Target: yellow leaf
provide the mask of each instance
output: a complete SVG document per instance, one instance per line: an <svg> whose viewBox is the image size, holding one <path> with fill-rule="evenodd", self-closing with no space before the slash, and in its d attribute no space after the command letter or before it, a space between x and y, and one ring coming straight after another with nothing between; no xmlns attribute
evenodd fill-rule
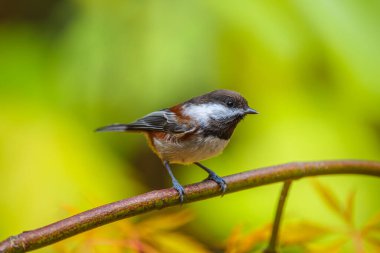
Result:
<svg viewBox="0 0 380 253"><path fill-rule="evenodd" d="M160 233L152 235L151 242L154 243L155 247L159 249L159 252L166 253L212 253L208 250L201 244L189 236L179 233Z"/></svg>
<svg viewBox="0 0 380 253"><path fill-rule="evenodd" d="M317 192L330 209L340 216L344 218L344 212L337 198L332 190L328 187L322 184L317 180L316 179L312 179L311 181L313 185Z"/></svg>
<svg viewBox="0 0 380 253"><path fill-rule="evenodd" d="M347 197L345 210L344 211L344 215L345 219L348 224L353 224L353 220L354 206L356 193L355 191L351 191L349 195Z"/></svg>
<svg viewBox="0 0 380 253"><path fill-rule="evenodd" d="M367 222L361 230L364 235L371 231L380 231L380 212L378 212Z"/></svg>
<svg viewBox="0 0 380 253"><path fill-rule="evenodd" d="M366 252L380 252L380 246L377 242L373 244L372 243L367 241L366 248Z"/></svg>
<svg viewBox="0 0 380 253"><path fill-rule="evenodd" d="M375 246L380 248L380 238L379 236L369 235L365 237L366 241Z"/></svg>
<svg viewBox="0 0 380 253"><path fill-rule="evenodd" d="M344 244L348 243L348 239L344 239L346 238L342 239L339 239L329 243L325 245L321 245L320 243L316 244L309 244L307 247L307 251L305 252L312 253L337 253L341 252L341 250Z"/></svg>
<svg viewBox="0 0 380 253"><path fill-rule="evenodd" d="M158 231L171 231L176 229L181 226L182 226L187 223L193 219L193 215L189 211L185 210L180 212L162 215L156 215L147 219L136 224L137 228L141 235L148 235L151 233L155 233Z"/></svg>
<svg viewBox="0 0 380 253"><path fill-rule="evenodd" d="M281 230L280 239L282 244L293 245L305 244L317 239L327 234L333 232L328 228L310 222L302 221L301 222L297 222L286 224Z"/></svg>

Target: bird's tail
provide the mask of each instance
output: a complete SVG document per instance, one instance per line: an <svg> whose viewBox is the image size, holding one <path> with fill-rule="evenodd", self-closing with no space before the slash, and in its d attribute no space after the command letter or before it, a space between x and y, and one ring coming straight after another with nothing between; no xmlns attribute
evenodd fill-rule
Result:
<svg viewBox="0 0 380 253"><path fill-rule="evenodd" d="M111 125L110 125L102 127L95 129L95 132L123 132L128 130L129 128L127 124L113 124Z"/></svg>

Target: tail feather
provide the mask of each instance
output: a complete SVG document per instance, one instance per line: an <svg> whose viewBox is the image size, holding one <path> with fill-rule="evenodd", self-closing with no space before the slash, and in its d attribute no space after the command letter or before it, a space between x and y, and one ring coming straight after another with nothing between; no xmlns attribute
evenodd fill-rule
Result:
<svg viewBox="0 0 380 253"><path fill-rule="evenodd" d="M95 129L95 132L123 132L128 130L128 125L124 124L113 124L111 125L110 125L102 127Z"/></svg>

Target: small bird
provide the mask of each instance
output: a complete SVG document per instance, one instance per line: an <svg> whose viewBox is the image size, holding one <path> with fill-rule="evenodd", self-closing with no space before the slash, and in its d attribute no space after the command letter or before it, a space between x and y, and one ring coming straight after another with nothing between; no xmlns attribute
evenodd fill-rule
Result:
<svg viewBox="0 0 380 253"><path fill-rule="evenodd" d="M146 137L150 147L162 161L171 178L173 186L178 192L181 203L183 202L185 193L184 189L174 176L171 169L170 164L195 164L204 170L209 174L207 179L214 181L220 186L222 193L226 192L227 186L225 180L199 162L220 154L224 149L228 143L233 132L238 123L248 114L257 114L258 112L248 106L247 100L238 93L234 91L226 90L216 90L196 97L172 107L153 112L129 124L113 124L96 129L95 131L100 132L110 131L113 132L137 132L144 133Z"/></svg>

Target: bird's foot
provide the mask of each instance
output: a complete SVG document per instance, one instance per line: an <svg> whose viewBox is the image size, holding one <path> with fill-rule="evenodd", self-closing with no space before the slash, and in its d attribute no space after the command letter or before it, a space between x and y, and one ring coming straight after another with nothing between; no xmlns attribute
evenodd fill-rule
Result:
<svg viewBox="0 0 380 253"><path fill-rule="evenodd" d="M205 179L207 180L211 180L217 183L220 187L222 193L222 197L223 196L227 188L227 184L224 179L219 176L213 172L212 172L208 174L210 175Z"/></svg>
<svg viewBox="0 0 380 253"><path fill-rule="evenodd" d="M173 188L178 192L181 205L184 201L185 197L185 191L183 187L177 180L173 180L172 182L173 184Z"/></svg>

